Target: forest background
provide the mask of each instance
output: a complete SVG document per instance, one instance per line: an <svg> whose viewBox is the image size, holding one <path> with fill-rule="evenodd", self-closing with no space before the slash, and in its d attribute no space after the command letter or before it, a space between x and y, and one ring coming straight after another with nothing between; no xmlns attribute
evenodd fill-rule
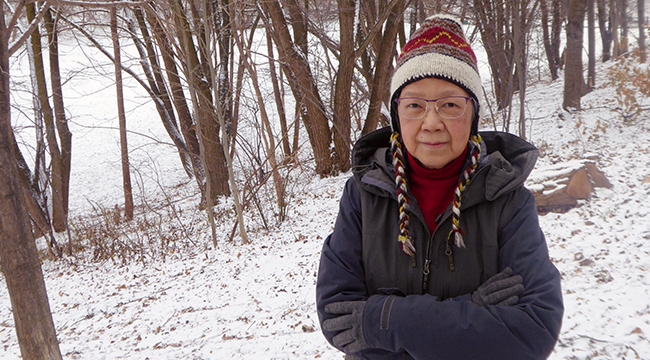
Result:
<svg viewBox="0 0 650 360"><path fill-rule="evenodd" d="M513 132L527 139L536 118L526 108L527 87L546 82L562 81L561 117L581 114L583 98L596 89L597 68L602 70L613 92L611 110L623 124L635 121L645 111L643 100L650 91L645 52L646 18L643 1L458 1L206 1L155 1L87 2L65 1L5 1L0 7L0 114L0 176L0 263L7 286L20 351L24 359L61 358L40 264L75 267L109 263L117 267L148 266L171 257L204 255L249 243L249 233L271 233L290 221L291 211L305 201L300 193L310 181L334 179L350 170L349 150L359 136L387 124L388 81L398 50L426 15L443 12L457 16L467 27L474 46L481 47L482 72L490 111L481 127ZM84 172L73 168L73 157L89 157L89 153L75 153L72 128L82 135L105 126L120 149L119 165L106 170L121 172L120 192L103 184L102 177L84 177L86 191L70 192L73 176ZM93 72L105 80L96 91L115 90L115 103L97 103L82 109L73 105L90 94L77 80ZM142 139L174 151L176 160L160 169ZM167 139L131 129L130 123L155 121L166 131ZM87 115L99 111L114 111L117 126L82 122ZM256 260L243 246L231 261ZM199 214L188 221L184 214L188 200ZM73 56L69 44L86 54L85 61ZM80 193L102 194L97 198L79 198ZM100 151L106 146L101 138L95 146ZM312 325L302 325L305 332L315 331ZM297 241L316 241L297 235ZM596 61L613 65L598 67Z"/></svg>

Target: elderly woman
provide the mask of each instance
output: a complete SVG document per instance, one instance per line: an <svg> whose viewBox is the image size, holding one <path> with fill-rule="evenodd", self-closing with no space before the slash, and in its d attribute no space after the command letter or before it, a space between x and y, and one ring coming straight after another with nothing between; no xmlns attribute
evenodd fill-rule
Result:
<svg viewBox="0 0 650 360"><path fill-rule="evenodd" d="M353 175L346 183L334 232L324 242L317 282L317 309L324 335L333 346L346 353L346 359L545 359L552 353L561 327L563 308L559 273L550 260L544 236L539 226L534 199L524 184L538 156L536 148L514 135L496 132L479 132L481 82L475 56L458 22L448 16L435 16L426 20L401 51L391 83L391 127L378 130L360 139L353 149Z"/></svg>

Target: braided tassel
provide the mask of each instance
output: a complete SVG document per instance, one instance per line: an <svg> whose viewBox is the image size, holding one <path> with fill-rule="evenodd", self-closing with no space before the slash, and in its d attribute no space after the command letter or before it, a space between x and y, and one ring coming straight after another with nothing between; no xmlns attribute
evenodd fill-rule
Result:
<svg viewBox="0 0 650 360"><path fill-rule="evenodd" d="M465 244L463 238L463 232L459 225L460 212L460 208L464 192L471 179L471 175L476 171L481 153L481 143L482 139L480 135L476 135L471 138L471 141L475 146L474 150L471 157L471 162L467 167L461 176L463 177L455 191L452 209L452 229L448 237L447 241L448 243L453 234L455 247L456 246L460 248L465 248ZM448 252L450 249L448 246Z"/></svg>
<svg viewBox="0 0 650 360"><path fill-rule="evenodd" d="M408 212L409 208L408 191L408 187L405 173L403 160L402 145L399 139L399 132L394 132L391 136L390 140L393 151L392 160L396 176L395 180L397 188L397 193L399 209L399 232L398 239L403 253L409 256L415 256L415 249L409 235L409 220L410 220Z"/></svg>

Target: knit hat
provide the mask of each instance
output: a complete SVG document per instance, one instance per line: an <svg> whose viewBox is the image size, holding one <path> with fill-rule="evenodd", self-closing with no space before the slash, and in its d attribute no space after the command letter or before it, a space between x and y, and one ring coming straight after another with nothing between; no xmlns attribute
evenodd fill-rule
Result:
<svg viewBox="0 0 650 360"><path fill-rule="evenodd" d="M461 87L468 92L471 97L475 99L475 123L472 130L476 133L478 125L479 94L482 94L482 87L477 64L477 59L464 34L461 23L456 18L446 15L435 15L426 19L419 29L412 36L402 50L397 62L390 86L391 98L391 109L395 109L394 101L405 85L426 77L433 77L445 79ZM399 129L399 123L395 111L390 122L394 130Z"/></svg>
<svg viewBox="0 0 650 360"><path fill-rule="evenodd" d="M414 257L416 251L409 230L410 215L409 186L404 152L395 100L407 84L428 77L440 78L451 82L463 88L474 100L474 113L470 139L471 148L466 166L459 176L459 183L455 190L452 205L452 225L446 241L445 254L448 258L450 271L454 271L453 246L460 248L465 247L460 220L460 209L465 189L478 167L481 154L482 140L478 132L479 110L480 106L479 95L483 93L475 55L465 37L460 22L454 18L444 15L435 15L427 19L402 49L391 82L391 125L393 132L391 139L392 162L395 173L399 211L399 229L398 240L404 254Z"/></svg>

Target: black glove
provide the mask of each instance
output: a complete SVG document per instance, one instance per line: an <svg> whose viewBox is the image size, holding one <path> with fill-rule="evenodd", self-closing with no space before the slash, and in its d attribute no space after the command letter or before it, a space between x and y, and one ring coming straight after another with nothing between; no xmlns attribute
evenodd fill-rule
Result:
<svg viewBox="0 0 650 360"><path fill-rule="evenodd" d="M363 350L369 348L363 336L363 310L367 301L345 301L328 304L324 307L327 313L340 316L323 321L322 327L325 331L340 332L332 338L332 342L337 348L341 349L347 354L358 352Z"/></svg>
<svg viewBox="0 0 650 360"><path fill-rule="evenodd" d="M501 272L493 276L480 286L471 296L472 301L477 305L484 307L490 305L514 305L518 303L519 297L525 290L522 277L518 275L513 276L513 272L511 268L507 267Z"/></svg>

